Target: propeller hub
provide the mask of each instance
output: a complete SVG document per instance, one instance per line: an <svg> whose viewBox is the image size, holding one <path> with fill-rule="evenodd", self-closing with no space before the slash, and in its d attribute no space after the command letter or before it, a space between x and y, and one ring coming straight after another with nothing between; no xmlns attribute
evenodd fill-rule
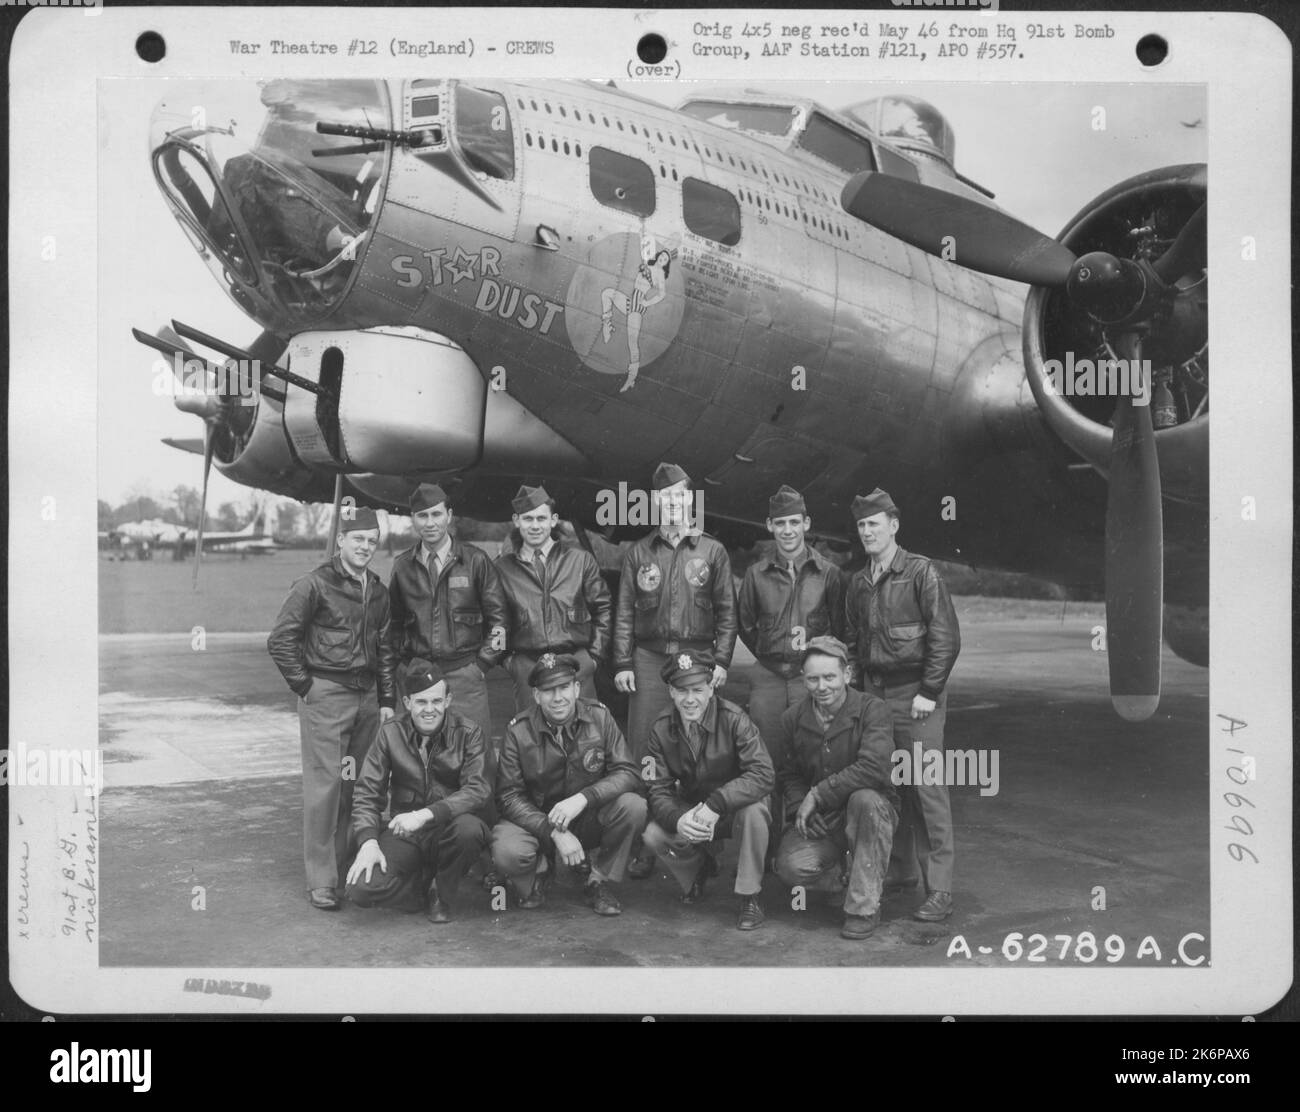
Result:
<svg viewBox="0 0 1300 1112"><path fill-rule="evenodd" d="M1066 281L1067 296L1101 322L1114 323L1129 317L1141 304L1146 288L1146 282L1141 268L1130 260L1121 259L1105 251L1094 251L1081 256L1073 263Z"/></svg>

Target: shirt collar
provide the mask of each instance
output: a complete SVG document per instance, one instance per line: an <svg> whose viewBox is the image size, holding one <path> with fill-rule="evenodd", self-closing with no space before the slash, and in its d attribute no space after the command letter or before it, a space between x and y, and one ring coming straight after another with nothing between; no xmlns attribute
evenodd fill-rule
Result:
<svg viewBox="0 0 1300 1112"><path fill-rule="evenodd" d="M350 579L364 585L365 579L369 569L363 569L360 575L353 574L342 561L341 555L336 552L331 561L334 568L339 575L345 579Z"/></svg>
<svg viewBox="0 0 1300 1112"><path fill-rule="evenodd" d="M678 543L680 545L685 544L694 548L701 534L699 530L688 525L683 527ZM661 530L656 529L651 538L651 544L659 543L669 547L673 547L670 541L665 538Z"/></svg>
<svg viewBox="0 0 1300 1112"><path fill-rule="evenodd" d="M710 735L716 731L718 695L716 691L710 699L705 711L698 724L703 734ZM674 703L672 710L673 719L678 730L684 738L687 734L687 724Z"/></svg>
<svg viewBox="0 0 1300 1112"><path fill-rule="evenodd" d="M792 565L777 549L773 550L770 566L784 572L792 567L796 574L800 571L805 564L811 561L816 567L818 556L806 542L801 552Z"/></svg>
<svg viewBox="0 0 1300 1112"><path fill-rule="evenodd" d="M532 564L536 552L521 540L520 547L517 554L520 559L525 562ZM556 543L553 537L548 537L540 548L540 552L543 558L549 561L549 556Z"/></svg>
<svg viewBox="0 0 1300 1112"><path fill-rule="evenodd" d="M882 565L883 569L896 572L902 570L905 553L901 546L895 543L894 552L892 556L887 564ZM869 560L869 570L874 565Z"/></svg>
<svg viewBox="0 0 1300 1112"><path fill-rule="evenodd" d="M442 563L446 563L452 547L452 540L449 535L444 538L442 543L431 555L440 559ZM417 557L426 568L431 566L431 556L422 540L417 547Z"/></svg>
<svg viewBox="0 0 1300 1112"><path fill-rule="evenodd" d="M416 728L413 721L408 718L405 723L405 729L406 739L409 745L418 752L424 743L425 737ZM446 736L447 726L447 715L444 711L444 716L437 729L433 734L428 736L429 743L431 752L435 745L443 741Z"/></svg>

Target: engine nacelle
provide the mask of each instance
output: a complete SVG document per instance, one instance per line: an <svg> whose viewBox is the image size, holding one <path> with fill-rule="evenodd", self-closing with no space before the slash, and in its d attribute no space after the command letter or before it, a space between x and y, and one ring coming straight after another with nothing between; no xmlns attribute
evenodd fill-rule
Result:
<svg viewBox="0 0 1300 1112"><path fill-rule="evenodd" d="M1101 365L1117 358L1100 324L1069 299L1064 289L1034 287L1026 301L1023 332L1024 363L1031 390L1050 427L1061 439L1104 476L1107 471L1113 433L1109 423L1116 401L1115 395L1086 390L1061 390L1060 368L1095 368L1094 384L1102 379ZM1153 322L1142 354L1150 360L1160 395L1152 401L1161 408L1155 434L1163 496L1198 505L1208 505L1208 346L1206 341L1205 284L1205 277L1181 284L1186 292L1168 315ZM1059 238L1078 257L1097 250L1131 258L1137 243L1167 245L1206 198L1206 171L1202 164L1163 168L1130 178L1099 196L1070 221Z"/></svg>
<svg viewBox="0 0 1300 1112"><path fill-rule="evenodd" d="M250 423L241 431L238 426L219 429L214 433L214 466L223 474L237 483L306 501L329 501L332 497L332 483L328 477L305 466L294 456L284 435L279 403L258 397Z"/></svg>
<svg viewBox="0 0 1300 1112"><path fill-rule="evenodd" d="M564 473L582 470L587 462L578 450L504 391L487 382L465 350L445 337L414 327L384 327L362 330L304 332L291 339L288 349L288 369L324 387L320 395L289 387L283 427L298 457L306 464L329 469L416 478L441 475L470 468L539 473Z"/></svg>

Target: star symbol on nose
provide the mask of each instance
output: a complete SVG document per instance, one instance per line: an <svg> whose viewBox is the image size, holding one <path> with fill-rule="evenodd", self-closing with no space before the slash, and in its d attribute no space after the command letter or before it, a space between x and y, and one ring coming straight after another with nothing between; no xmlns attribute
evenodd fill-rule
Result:
<svg viewBox="0 0 1300 1112"><path fill-rule="evenodd" d="M466 254L461 247L457 246L454 257L447 261L446 265L453 284L457 284L463 279L473 280L475 276L475 270L480 257L476 254Z"/></svg>

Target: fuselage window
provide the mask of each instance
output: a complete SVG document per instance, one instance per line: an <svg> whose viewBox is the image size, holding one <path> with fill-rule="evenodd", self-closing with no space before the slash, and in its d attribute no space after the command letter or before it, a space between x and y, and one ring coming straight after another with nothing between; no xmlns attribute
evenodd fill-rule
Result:
<svg viewBox="0 0 1300 1112"><path fill-rule="evenodd" d="M472 169L497 179L510 180L514 177L513 131L506 101L500 94L461 85L456 90L456 137L462 153Z"/></svg>
<svg viewBox="0 0 1300 1112"><path fill-rule="evenodd" d="M652 169L643 162L601 147L592 147L589 152L590 186L594 197L603 204L615 209L641 216L651 215L655 209L655 189Z"/></svg>
<svg viewBox="0 0 1300 1112"><path fill-rule="evenodd" d="M689 230L696 234L727 246L733 246L739 242L741 229L739 204L729 192L697 179L688 177L682 182L682 197L684 221Z"/></svg>

